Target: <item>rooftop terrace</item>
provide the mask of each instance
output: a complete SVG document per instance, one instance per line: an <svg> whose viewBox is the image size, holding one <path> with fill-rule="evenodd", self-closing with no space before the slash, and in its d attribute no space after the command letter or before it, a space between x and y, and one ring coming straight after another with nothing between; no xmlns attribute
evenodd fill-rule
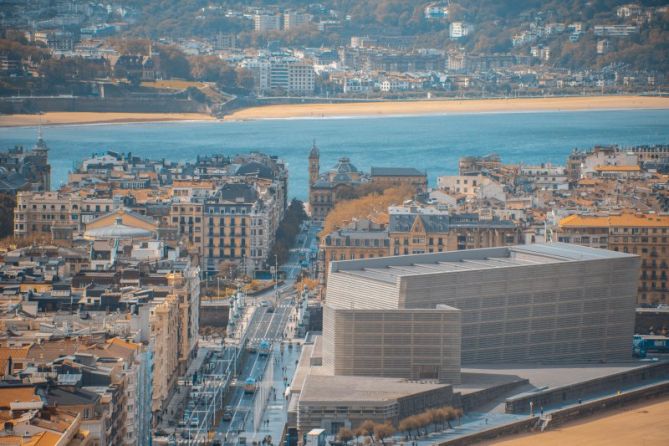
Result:
<svg viewBox="0 0 669 446"><path fill-rule="evenodd" d="M475 249L464 251L454 251L442 253L413 255L331 262L332 274L347 274L394 284L402 277L444 273L455 273L465 271L515 267L577 261L597 260L630 256L618 252L560 243L522 245L510 247Z"/></svg>

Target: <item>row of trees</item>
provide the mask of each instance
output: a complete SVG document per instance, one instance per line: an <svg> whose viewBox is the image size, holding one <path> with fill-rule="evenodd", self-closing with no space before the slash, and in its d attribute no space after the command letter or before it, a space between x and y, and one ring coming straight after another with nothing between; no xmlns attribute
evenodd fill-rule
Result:
<svg viewBox="0 0 669 446"><path fill-rule="evenodd" d="M398 424L398 431L406 433L407 438L417 438L422 435L427 435L430 430L435 431L445 431L447 425L449 429L453 429L451 422L457 419L458 421L463 415L463 410L449 406L443 406L445 407L428 409L422 413L402 419Z"/></svg>
<svg viewBox="0 0 669 446"><path fill-rule="evenodd" d="M0 239L12 236L14 227L13 216L14 210L16 203L14 196L9 194L0 193Z"/></svg>
<svg viewBox="0 0 669 446"><path fill-rule="evenodd" d="M380 193L375 191L359 198L350 199L339 203L329 212L324 222L321 236L327 235L331 232L344 226L349 223L354 219L368 218L373 220L386 219L388 207L392 205L398 205L413 196L414 190L408 186L390 188ZM355 197L357 192L351 191L351 197ZM340 196L337 198L349 198Z"/></svg>
<svg viewBox="0 0 669 446"><path fill-rule="evenodd" d="M355 439L355 444L359 444L359 438L365 438L365 443L374 443L375 441L379 441L385 446L385 440L388 438L393 436L396 431L393 425L388 420L384 423L376 423L371 420L364 420L358 427L353 430L343 427L339 431L337 435L338 440L342 442L346 445L352 440Z"/></svg>
<svg viewBox="0 0 669 446"><path fill-rule="evenodd" d="M436 432L448 429L453 429L451 422L460 419L463 415L463 410L449 406L444 406L439 408L431 408L419 414L411 416L400 420L396 428L388 421L381 423L376 423L371 420L366 420L360 424L357 428L353 429L342 427L337 434L337 438L346 445L350 442L355 439L355 445L359 444L359 439L364 438L366 443L374 443L378 441L385 446L385 440L391 437L397 432L403 432L408 440L417 439L422 436L427 436L430 431Z"/></svg>
<svg viewBox="0 0 669 446"><path fill-rule="evenodd" d="M152 53L158 53L160 58L160 70L166 78L173 78L202 81L217 83L221 88L229 90L238 88L249 89L253 88L253 76L249 71L231 66L216 56L188 56L175 46L171 45L153 45L149 39L114 39L110 41L113 47L122 54L135 54L147 56Z"/></svg>
<svg viewBox="0 0 669 446"><path fill-rule="evenodd" d="M300 231L300 226L307 218L303 203L299 200L293 199L290 204L282 221L280 224L276 234L276 238L268 259L269 262L273 262L276 254L279 265L285 262L288 258L290 249L293 245L297 236Z"/></svg>

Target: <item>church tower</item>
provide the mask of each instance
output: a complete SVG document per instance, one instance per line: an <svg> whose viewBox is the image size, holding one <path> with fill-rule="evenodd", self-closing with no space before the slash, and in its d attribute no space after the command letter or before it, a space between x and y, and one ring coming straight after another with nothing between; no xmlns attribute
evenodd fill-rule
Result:
<svg viewBox="0 0 669 446"><path fill-rule="evenodd" d="M48 161L48 154L49 150L43 138L41 122L38 128L38 138L36 143L32 150L33 154L34 166L36 170L36 174L40 179L40 191L50 191L50 185L51 167Z"/></svg>
<svg viewBox="0 0 669 446"><path fill-rule="evenodd" d="M309 155L309 185L310 187L318 180L320 167L319 162L320 155L319 150L316 145L314 139L314 142Z"/></svg>

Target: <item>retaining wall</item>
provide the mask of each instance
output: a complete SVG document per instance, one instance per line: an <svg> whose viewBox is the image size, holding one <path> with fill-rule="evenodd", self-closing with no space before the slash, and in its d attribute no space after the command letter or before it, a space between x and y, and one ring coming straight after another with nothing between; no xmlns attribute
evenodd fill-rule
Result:
<svg viewBox="0 0 669 446"><path fill-rule="evenodd" d="M531 400L534 404L535 410L541 406L548 407L570 401L575 402L579 400L598 393L614 391L649 380L656 379L669 376L669 362L661 362L606 376L569 385L546 389L542 391L529 393L507 399L505 412L518 414L529 413Z"/></svg>
<svg viewBox="0 0 669 446"><path fill-rule="evenodd" d="M85 97L51 97L47 98L0 98L0 113L11 114L50 112L114 112L137 113L205 113L209 110L206 105L186 99L164 98L107 98Z"/></svg>

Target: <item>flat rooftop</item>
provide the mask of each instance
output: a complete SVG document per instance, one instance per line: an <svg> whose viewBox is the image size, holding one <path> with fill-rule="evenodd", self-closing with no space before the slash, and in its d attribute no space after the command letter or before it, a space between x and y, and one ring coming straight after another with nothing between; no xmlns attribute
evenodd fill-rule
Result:
<svg viewBox="0 0 669 446"><path fill-rule="evenodd" d="M528 266L577 261L597 260L627 257L632 255L619 252L562 243L521 245L509 247L488 248L428 254L409 255L334 262L331 263L331 274L346 274L395 284L400 277L445 273L455 273L465 271Z"/></svg>
<svg viewBox="0 0 669 446"><path fill-rule="evenodd" d="M300 403L329 405L333 403L350 404L381 404L390 403L400 398L418 393L451 387L450 385L431 382L410 381L398 378L365 377L361 376L340 376L309 374L306 378L300 396Z"/></svg>

